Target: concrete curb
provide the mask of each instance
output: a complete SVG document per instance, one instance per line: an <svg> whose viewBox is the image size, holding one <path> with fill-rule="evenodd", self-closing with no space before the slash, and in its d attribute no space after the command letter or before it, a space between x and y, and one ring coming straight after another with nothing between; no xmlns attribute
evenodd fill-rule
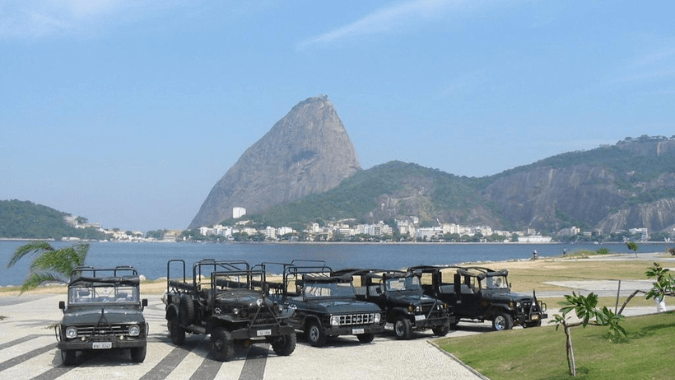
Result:
<svg viewBox="0 0 675 380"><path fill-rule="evenodd" d="M479 378L485 380L490 380L489 378L483 375L457 358L455 355L444 350L434 341L432 341L428 340L427 343L431 345L450 358L463 367L468 370Z"/></svg>

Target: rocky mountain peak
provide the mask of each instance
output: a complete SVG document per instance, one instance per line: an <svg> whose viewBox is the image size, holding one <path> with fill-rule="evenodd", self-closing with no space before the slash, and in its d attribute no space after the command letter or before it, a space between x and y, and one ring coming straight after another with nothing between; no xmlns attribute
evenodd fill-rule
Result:
<svg viewBox="0 0 675 380"><path fill-rule="evenodd" d="M275 124L268 133L245 151L239 159L214 186L188 228L212 225L232 217L232 207L245 207L248 214L261 213L276 205L285 203L311 194L324 192L336 187L342 180L361 170L353 145L334 107L325 95L306 99L292 108L289 113Z"/></svg>

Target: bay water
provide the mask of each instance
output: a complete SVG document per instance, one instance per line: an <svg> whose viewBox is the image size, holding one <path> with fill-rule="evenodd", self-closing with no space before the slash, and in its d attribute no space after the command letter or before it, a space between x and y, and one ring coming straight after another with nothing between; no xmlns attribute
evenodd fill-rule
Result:
<svg viewBox="0 0 675 380"><path fill-rule="evenodd" d="M323 260L332 269L356 268L400 269L415 265L452 264L476 262L503 261L532 258L533 251L537 250L539 257L561 256L564 248L570 253L584 249L594 251L606 246L612 253L633 253L623 244L571 244L459 243L410 243L402 244L380 243L359 244L301 243L260 244L230 243L213 244L185 243L147 243L91 242L86 265L109 268L119 265L131 265L137 268L139 273L150 279L156 279L167 275L167 262L171 259L184 259L190 274L193 262L210 257L217 260L245 260L253 265L263 262L279 262L288 263L294 260ZM32 258L27 256L10 269L6 266L15 250L27 242L23 241L0 241L0 286L20 285L26 277ZM669 245L665 243L639 243L638 253L664 252ZM52 247L58 248L74 245L66 242L51 242ZM172 265L172 277L175 269Z"/></svg>

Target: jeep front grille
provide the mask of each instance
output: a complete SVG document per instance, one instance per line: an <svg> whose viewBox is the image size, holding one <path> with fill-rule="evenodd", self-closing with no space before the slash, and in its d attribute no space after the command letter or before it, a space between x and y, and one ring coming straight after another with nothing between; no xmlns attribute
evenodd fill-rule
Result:
<svg viewBox="0 0 675 380"><path fill-rule="evenodd" d="M124 335L128 335L128 325L108 325L104 326L81 326L77 327L77 336L80 337L104 336L108 336L112 335L117 336Z"/></svg>
<svg viewBox="0 0 675 380"><path fill-rule="evenodd" d="M339 325L342 326L358 325L373 324L375 319L375 313L366 313L364 314L357 314L339 315Z"/></svg>
<svg viewBox="0 0 675 380"><path fill-rule="evenodd" d="M266 307L253 307L248 310L252 325L259 325L276 324L277 322L276 318L270 309ZM252 319L255 317L255 320Z"/></svg>

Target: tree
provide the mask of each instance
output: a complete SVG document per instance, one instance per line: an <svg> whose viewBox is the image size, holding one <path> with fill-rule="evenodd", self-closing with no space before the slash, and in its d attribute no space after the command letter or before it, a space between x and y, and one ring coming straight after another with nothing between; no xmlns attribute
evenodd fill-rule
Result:
<svg viewBox="0 0 675 380"><path fill-rule="evenodd" d="M54 281L67 283L71 273L76 267L84 264L89 248L89 244L77 244L73 246L56 249L46 242L32 242L17 248L10 260L7 266L9 268L15 265L18 261L27 256L35 256L29 270L28 276L20 288L20 293L33 289L46 282Z"/></svg>
<svg viewBox="0 0 675 380"><path fill-rule="evenodd" d="M580 294L578 297L574 291L572 295L565 295L566 301L563 302L562 315L554 314L554 320L548 323L556 323L556 330L562 325L567 338L566 341L566 349L569 368L571 376L576 376L576 366L572 342L571 327L582 326L584 328L589 324L599 326L609 326L610 330L610 340L618 341L621 337L626 337L626 332L618 323L625 318L622 315L614 313L606 307L597 310L598 295L591 293L586 297ZM573 310L581 321L574 323L568 323L567 314Z"/></svg>

